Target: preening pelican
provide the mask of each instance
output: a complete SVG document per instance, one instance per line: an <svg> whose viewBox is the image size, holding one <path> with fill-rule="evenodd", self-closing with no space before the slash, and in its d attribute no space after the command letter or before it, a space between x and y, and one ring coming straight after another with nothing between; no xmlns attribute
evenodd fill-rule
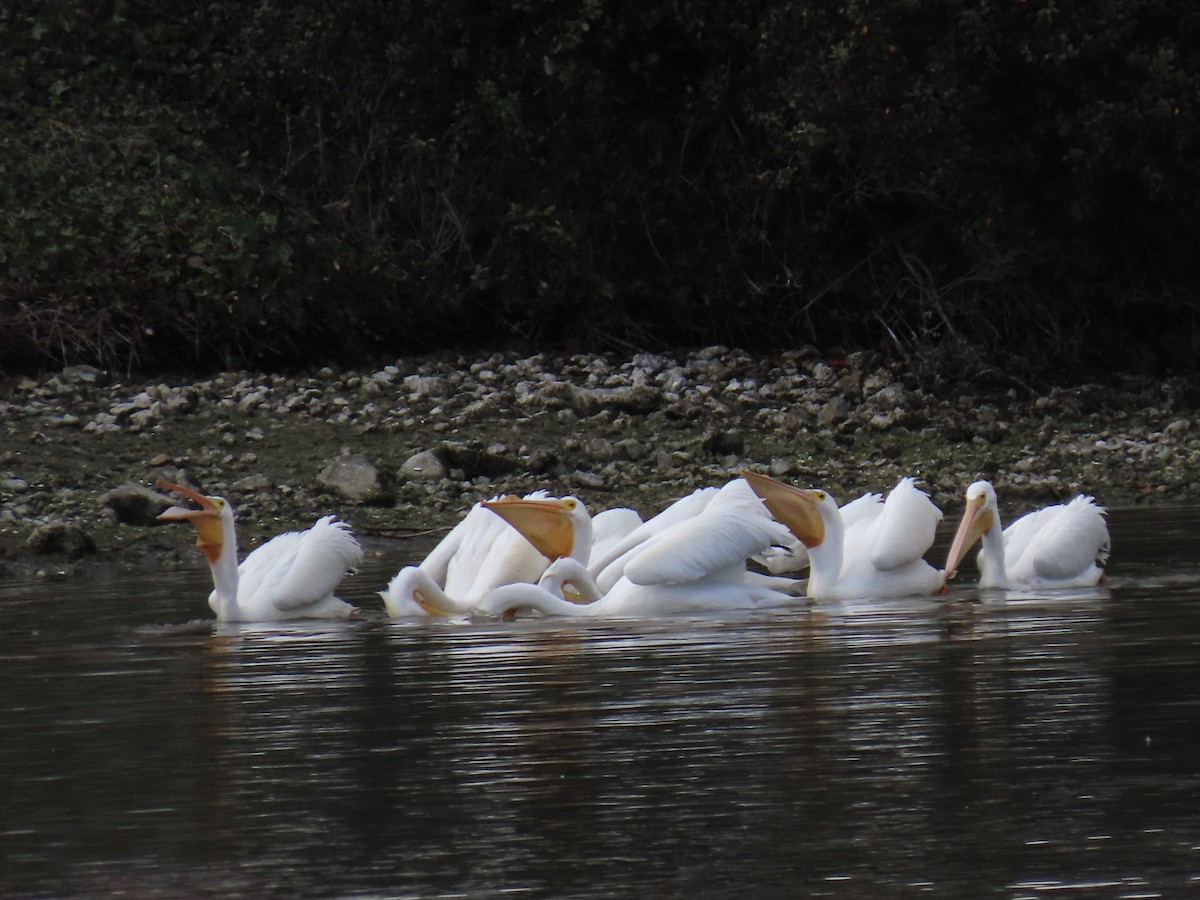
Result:
<svg viewBox="0 0 1200 900"><path fill-rule="evenodd" d="M903 478L882 501L877 494L868 494L855 503L853 513L844 517L831 496L824 490L801 490L751 471L742 475L770 510L808 549L811 570L806 594L814 600L848 600L934 594L943 587L943 575L921 558L931 545L942 513L911 478ZM853 529L846 528L847 517L854 523Z"/></svg>
<svg viewBox="0 0 1200 900"><path fill-rule="evenodd" d="M946 578L951 579L969 548L977 541L983 542L977 557L981 588L1062 588L1095 586L1102 578L1111 545L1103 508L1097 505L1092 497L1080 494L1065 504L1053 505L1025 514L1003 530L993 486L985 479L969 485L966 494L966 508L947 557Z"/></svg>
<svg viewBox="0 0 1200 900"><path fill-rule="evenodd" d="M773 607L795 602L795 596L785 590L792 580L760 575L746 570L746 559L772 545L788 540L787 530L772 518L740 478L707 495L701 512L655 532L653 538L639 543L640 550L624 563L621 576L605 591L580 560L564 556L549 566L538 584L514 584L494 589L476 606L479 611L509 617L528 610L545 614L594 617L611 616L661 616L734 609ZM564 599L568 591L584 603Z"/></svg>
<svg viewBox="0 0 1200 900"><path fill-rule="evenodd" d="M190 521L197 533L197 545L207 558L215 587L208 601L220 621L257 622L317 618L347 618L358 611L332 594L340 581L362 561L363 551L347 525L326 515L308 530L282 533L251 552L239 567L234 507L222 497L202 495L185 487L161 481L159 487L178 493L197 504L199 508L171 507L157 517L164 521Z"/></svg>
<svg viewBox="0 0 1200 900"><path fill-rule="evenodd" d="M536 582L551 561L563 555L585 560L590 551L593 533L592 522L585 505L574 497L550 498L542 490L521 498L505 496L477 503L420 565L402 568L381 595L391 617L462 613L474 607L492 588L519 582ZM508 522L522 523L522 529L510 527Z"/></svg>

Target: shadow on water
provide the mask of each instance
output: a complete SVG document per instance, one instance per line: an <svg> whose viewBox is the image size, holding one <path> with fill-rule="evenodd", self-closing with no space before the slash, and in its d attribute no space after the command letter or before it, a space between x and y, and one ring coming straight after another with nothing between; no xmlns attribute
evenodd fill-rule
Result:
<svg viewBox="0 0 1200 900"><path fill-rule="evenodd" d="M495 896L502 892L542 896L877 896L1135 897L1188 895L1200 879L1200 755L1194 751L1200 718L1200 573L1192 555L1200 512L1189 508L1114 512L1113 576L1102 589L1052 597L995 598L971 589L967 573L949 597L661 621L391 622L372 592L386 584L396 561L374 561L347 586L346 595L367 611L357 622L218 627L208 616L206 571L109 581L0 584L6 627L0 688L0 836L4 858L0 890L19 895Z"/></svg>

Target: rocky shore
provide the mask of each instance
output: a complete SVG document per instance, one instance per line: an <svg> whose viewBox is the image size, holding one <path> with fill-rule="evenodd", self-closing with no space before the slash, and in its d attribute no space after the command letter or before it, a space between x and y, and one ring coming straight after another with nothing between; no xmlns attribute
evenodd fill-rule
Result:
<svg viewBox="0 0 1200 900"><path fill-rule="evenodd" d="M243 549L283 529L308 526L319 515L335 512L375 547L390 538L445 530L479 498L540 488L577 495L594 509L630 504L645 514L701 485L722 483L749 466L798 484L823 486L840 499L887 488L902 475L916 475L949 517L957 516L965 484L981 476L994 480L1009 514L1084 491L1111 507L1200 497L1200 424L1194 418L1192 389L1186 381L1130 378L1037 391L1013 380L971 385L929 384L907 367L867 352L829 359L808 348L764 357L721 346L674 354L526 356L501 353L472 360L451 355L398 361L380 368L345 371L326 368L297 377L235 371L200 380L132 381L79 365L46 376L0 378L0 576L197 562L190 530L153 524L160 502L152 493L157 479L182 482L228 498L238 507Z"/></svg>

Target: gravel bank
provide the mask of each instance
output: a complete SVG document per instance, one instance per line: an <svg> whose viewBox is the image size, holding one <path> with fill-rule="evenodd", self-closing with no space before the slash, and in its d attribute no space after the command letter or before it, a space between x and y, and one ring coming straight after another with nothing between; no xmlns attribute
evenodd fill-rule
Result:
<svg viewBox="0 0 1200 900"><path fill-rule="evenodd" d="M225 496L238 508L244 549L285 528L310 525L316 516L334 511L376 548L388 538L444 529L481 497L542 487L579 496L594 509L630 504L644 513L701 485L722 483L748 465L797 483L822 486L841 499L888 487L903 474L916 475L951 519L958 515L964 485L982 475L995 481L1008 514L1084 490L1109 506L1200 497L1200 430L1193 413L1193 388L1182 380L1125 379L1113 385L1084 384L1038 394L1026 388L945 387L931 394L903 367L866 352L831 361L806 350L762 356L715 346L679 354L453 357L405 359L376 370L322 370L297 377L235 371L197 381L129 382L83 366L40 377L0 379L0 576L198 562L188 529L142 524L155 505L144 491L162 477Z"/></svg>

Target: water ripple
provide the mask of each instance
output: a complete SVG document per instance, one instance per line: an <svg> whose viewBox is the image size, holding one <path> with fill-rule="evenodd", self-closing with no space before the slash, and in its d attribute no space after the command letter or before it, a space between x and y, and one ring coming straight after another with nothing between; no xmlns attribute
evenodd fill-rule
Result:
<svg viewBox="0 0 1200 900"><path fill-rule="evenodd" d="M1194 811L1200 776L1193 739L1200 722L1200 579L1191 551L1200 518L1194 510L1163 517L1140 510L1112 514L1117 566L1101 590L1000 598L958 583L948 597L791 608L777 612L646 621L390 622L370 590L354 587L365 614L355 622L220 626L207 617L205 572L85 584L0 584L8 628L0 656L0 834L6 858L0 889L9 894L381 896L736 896L754 893L844 896L1176 897L1200 877L1200 835ZM377 560L371 572L380 584L392 563Z"/></svg>

